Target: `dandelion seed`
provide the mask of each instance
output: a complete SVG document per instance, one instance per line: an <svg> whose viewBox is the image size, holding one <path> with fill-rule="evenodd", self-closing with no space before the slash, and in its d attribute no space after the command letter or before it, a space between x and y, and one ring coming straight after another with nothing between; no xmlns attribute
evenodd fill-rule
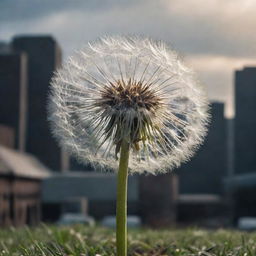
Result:
<svg viewBox="0 0 256 256"><path fill-rule="evenodd" d="M179 166L183 162L187 160L193 155L205 136L208 117L208 105L203 88L194 77L193 72L183 64L178 55L162 42L146 38L132 37L105 37L87 45L67 61L61 69L56 72L52 82L49 110L49 118L52 124L53 132L63 147L76 156L83 162L104 168L117 170L121 144L124 139L129 143L131 150L129 161L129 172L134 173L151 172L149 173L165 172Z"/></svg>

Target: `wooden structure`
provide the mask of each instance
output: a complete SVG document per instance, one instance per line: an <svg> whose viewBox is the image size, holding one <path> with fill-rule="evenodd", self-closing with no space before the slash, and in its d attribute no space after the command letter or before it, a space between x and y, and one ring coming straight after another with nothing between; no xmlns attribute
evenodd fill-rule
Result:
<svg viewBox="0 0 256 256"><path fill-rule="evenodd" d="M11 225L15 226L19 226L27 224L30 225L36 225L40 220L41 196L41 180L44 178L49 176L49 171L44 167L32 156L15 151L2 146L0 146L0 226L7 226Z"/></svg>

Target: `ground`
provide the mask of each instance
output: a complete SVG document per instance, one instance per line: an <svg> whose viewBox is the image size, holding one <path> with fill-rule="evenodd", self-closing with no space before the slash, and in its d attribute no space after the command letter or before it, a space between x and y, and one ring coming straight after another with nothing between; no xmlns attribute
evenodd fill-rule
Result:
<svg viewBox="0 0 256 256"><path fill-rule="evenodd" d="M145 229L129 230L129 256L165 256L169 255L174 256L256 256L256 233L249 233L230 230L213 230L209 231L193 228L194 229L173 230L175 229L163 230L153 230ZM0 256L12 255L23 256L54 256L59 256L63 255L68 256L115 256L115 235L114 230L98 227L91 228L83 226L62 227L42 225L36 228L4 229L0 230Z"/></svg>

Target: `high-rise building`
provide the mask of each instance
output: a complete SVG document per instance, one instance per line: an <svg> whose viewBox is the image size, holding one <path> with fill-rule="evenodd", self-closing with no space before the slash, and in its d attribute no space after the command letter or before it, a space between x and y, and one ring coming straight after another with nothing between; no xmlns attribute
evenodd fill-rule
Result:
<svg viewBox="0 0 256 256"><path fill-rule="evenodd" d="M227 121L224 116L224 103L211 103L211 113L212 117L209 126L208 134L203 145L199 149L196 153L194 157L187 163L182 165L179 170L176 171L179 176L179 189L181 194L222 194L224 189L222 185L223 179L227 174Z"/></svg>
<svg viewBox="0 0 256 256"><path fill-rule="evenodd" d="M27 92L27 57L25 53L18 53L12 52L6 45L3 50L1 46L0 55L0 124L2 124L13 128L15 136L14 141L14 147L19 150L23 151L25 150L26 134Z"/></svg>
<svg viewBox="0 0 256 256"><path fill-rule="evenodd" d="M56 41L50 36L18 36L13 39L12 44L13 50L20 53L24 52L27 56L28 76L28 107L27 128L26 151L34 155L47 166L54 170L59 170L63 168L63 159L61 150L52 136L47 119L47 110L46 108L50 81L54 71L61 63L61 51ZM13 100L10 104L16 104L16 99L13 98ZM17 89L14 93L14 89L12 93L18 96Z"/></svg>
<svg viewBox="0 0 256 256"><path fill-rule="evenodd" d="M256 67L247 67L242 70L236 71L235 76L235 101L236 105L235 122L234 126L235 132L235 148L234 152L235 156L235 173L238 174L254 172L256 171L256 113L255 115L256 107Z"/></svg>

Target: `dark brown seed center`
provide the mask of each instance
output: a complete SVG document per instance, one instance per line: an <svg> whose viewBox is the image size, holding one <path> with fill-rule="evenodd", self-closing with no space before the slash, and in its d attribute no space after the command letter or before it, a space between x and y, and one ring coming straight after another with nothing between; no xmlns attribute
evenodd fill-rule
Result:
<svg viewBox="0 0 256 256"><path fill-rule="evenodd" d="M156 110L161 104L161 99L157 96L155 91L150 88L151 84L144 84L141 82L132 81L130 80L126 83L122 80L118 80L116 84L112 83L101 90L101 104L110 106L118 109L121 108L145 108L148 110Z"/></svg>

